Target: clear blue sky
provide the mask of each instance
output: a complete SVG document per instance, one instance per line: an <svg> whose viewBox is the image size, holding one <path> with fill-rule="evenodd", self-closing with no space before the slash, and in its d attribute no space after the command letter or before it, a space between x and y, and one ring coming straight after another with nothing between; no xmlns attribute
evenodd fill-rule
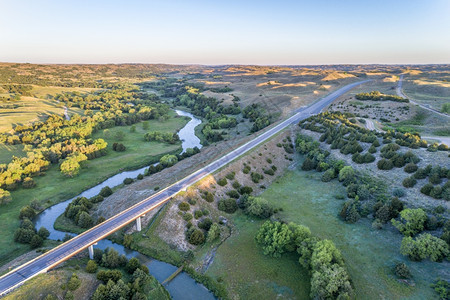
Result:
<svg viewBox="0 0 450 300"><path fill-rule="evenodd" d="M121 1L85 0L0 0L0 61L42 63L132 63L253 64L329 64L352 63L450 63L450 0L369 0L253 1L235 0L219 1L175 1L167 0L147 1L125 0Z"/></svg>

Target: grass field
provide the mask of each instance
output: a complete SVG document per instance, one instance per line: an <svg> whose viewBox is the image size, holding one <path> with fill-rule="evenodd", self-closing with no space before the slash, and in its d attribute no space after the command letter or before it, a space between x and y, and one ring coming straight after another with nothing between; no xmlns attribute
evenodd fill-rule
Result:
<svg viewBox="0 0 450 300"><path fill-rule="evenodd" d="M438 276L444 277L448 263L434 263L429 261L417 262L411 262L399 254L401 235L388 229L379 231L371 228L370 220L362 220L355 224L347 224L341 221L337 216L342 204L342 200L336 200L334 195L346 193L342 186L336 181L326 183L320 182L320 173L299 171L291 171L269 187L261 196L284 210L277 215L284 221L291 221L308 226L314 235L333 241L342 253L354 284L358 299L431 299L435 297L429 285ZM392 269L397 261L404 261L411 270L415 283L415 288L398 282L394 277ZM298 264L294 263L292 267L299 268ZM217 261L227 259L226 255ZM258 225L255 221L254 226Z"/></svg>
<svg viewBox="0 0 450 300"><path fill-rule="evenodd" d="M406 95L410 97L415 101L421 104L440 111L444 103L450 102L450 83L441 80L423 77L421 76L411 76L405 78L403 85L403 89Z"/></svg>
<svg viewBox="0 0 450 300"><path fill-rule="evenodd" d="M16 105L18 108L1 108L3 104L0 105L0 131L10 131L14 125L21 125L40 120L42 120L50 114L55 114L62 115L64 112L63 104L58 103L54 100L41 99L33 97L22 97L21 100L15 101L11 101L10 105ZM81 113L82 110L78 108L68 108L68 114L71 115L75 113Z"/></svg>
<svg viewBox="0 0 450 300"><path fill-rule="evenodd" d="M38 187L30 190L20 189L11 193L14 200L0 209L0 226L3 232L0 242L0 265L28 251L30 246L12 242L14 233L19 224L18 216L20 208L30 203L33 199L37 199L44 208L75 196L88 188L125 169L134 169L147 165L166 153L178 151L180 144L170 145L154 142L147 142L143 140L144 131L141 124L136 124L136 133L130 133L130 126L120 127L110 129L111 137L105 138L108 142L108 155L87 162L85 166L77 177L69 178L62 176L57 166L53 166L47 171L45 176L35 178ZM184 118L172 116L168 121L162 122L155 120L150 121L150 131L157 130L167 132L174 132L183 127L188 121ZM120 130L125 133L125 138L122 142L128 149L124 152L115 152L111 150L115 132ZM104 137L103 132L95 133L94 138Z"/></svg>
<svg viewBox="0 0 450 300"><path fill-rule="evenodd" d="M296 259L296 255L292 254L276 259L263 255L261 250L257 245L254 238L259 227L264 222L259 220L252 220L240 212L233 217L233 221L237 231L218 248L214 261L205 274L224 282L232 299L275 299L279 298L288 299L308 299L310 287L309 275L306 270L302 268Z"/></svg>
<svg viewBox="0 0 450 300"><path fill-rule="evenodd" d="M13 155L14 156L23 156L27 154L23 152L23 145L10 145L0 144L0 164L8 164L11 160Z"/></svg>

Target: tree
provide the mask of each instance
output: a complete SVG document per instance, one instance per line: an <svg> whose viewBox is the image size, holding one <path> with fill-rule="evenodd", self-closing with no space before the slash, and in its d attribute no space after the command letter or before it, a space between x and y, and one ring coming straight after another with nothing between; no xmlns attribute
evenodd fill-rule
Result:
<svg viewBox="0 0 450 300"><path fill-rule="evenodd" d="M329 168L331 169L326 170L323 174L321 178L322 181L324 182L328 182L335 178L335 172L334 168Z"/></svg>
<svg viewBox="0 0 450 300"><path fill-rule="evenodd" d="M402 255L407 255L411 260L418 261L428 258L432 261L436 262L440 262L449 255L449 247L447 243L439 238L435 237L428 233L425 233L418 236L415 240L409 236L403 238L400 251Z"/></svg>
<svg viewBox="0 0 450 300"><path fill-rule="evenodd" d="M404 187L409 188L414 187L417 182L417 181L414 177L410 176L412 177L408 177L404 179L402 183Z"/></svg>
<svg viewBox="0 0 450 300"><path fill-rule="evenodd" d="M346 186L355 180L355 172L351 166L346 166L342 168L339 173L339 177L338 177L340 182L344 182L342 183Z"/></svg>
<svg viewBox="0 0 450 300"><path fill-rule="evenodd" d="M251 197L251 195L248 199L248 205L245 211L245 213L255 217L261 218L263 219L268 218L272 215L273 215L274 211L273 207L269 204L267 200L259 197Z"/></svg>
<svg viewBox="0 0 450 300"><path fill-rule="evenodd" d="M35 234L34 230L30 229L20 228L16 230L14 236L14 241L21 243L30 243L30 242L35 235Z"/></svg>
<svg viewBox="0 0 450 300"><path fill-rule="evenodd" d="M33 248L37 248L41 246L42 246L43 242L43 240L39 235L35 234L32 238L30 242L30 246Z"/></svg>
<svg viewBox="0 0 450 300"><path fill-rule="evenodd" d="M378 169L383 170L390 170L394 167L393 162L389 159L387 159L383 158L377 162L377 165Z"/></svg>
<svg viewBox="0 0 450 300"><path fill-rule="evenodd" d="M392 223L400 232L406 236L412 236L423 231L425 223L427 219L427 216L424 210L420 208L418 209L405 209L400 212L400 221L393 219Z"/></svg>
<svg viewBox="0 0 450 300"><path fill-rule="evenodd" d="M39 231L38 229L38 234L41 238L45 240L46 239L49 237L50 233L45 227L40 227Z"/></svg>
<svg viewBox="0 0 450 300"><path fill-rule="evenodd" d="M97 274L97 279L102 281L106 283L107 282L111 281L116 282L122 278L122 272L121 272L118 270L100 270Z"/></svg>
<svg viewBox="0 0 450 300"><path fill-rule="evenodd" d="M287 225L277 221L276 222L266 221L260 228L255 238L258 244L262 245L264 255L269 255L273 257L280 257L287 250L286 247L292 242L293 234Z"/></svg>
<svg viewBox="0 0 450 300"><path fill-rule="evenodd" d="M189 203L185 202L182 202L178 204L178 208L182 211L187 211L191 208L190 207Z"/></svg>
<svg viewBox="0 0 450 300"><path fill-rule="evenodd" d="M97 263L93 260L89 260L86 266L86 272L91 273L96 273L96 272L98 268L98 267Z"/></svg>
<svg viewBox="0 0 450 300"><path fill-rule="evenodd" d="M4 190L0 188L0 205L9 203L12 199L9 191Z"/></svg>
<svg viewBox="0 0 450 300"><path fill-rule="evenodd" d="M108 268L115 268L119 266L120 264L120 259L119 254L115 249L111 248L107 248L105 252L102 257L102 265Z"/></svg>
<svg viewBox="0 0 450 300"><path fill-rule="evenodd" d="M78 220L77 225L83 228L89 228L93 226L94 222L94 221L90 215L87 212L83 211L82 211L80 215Z"/></svg>
<svg viewBox="0 0 450 300"><path fill-rule="evenodd" d="M213 223L210 227L210 228L207 234L207 242L210 243L217 239L220 235L220 228L218 224L217 223Z"/></svg>
<svg viewBox="0 0 450 300"><path fill-rule="evenodd" d="M205 218L199 222L197 223L199 224L197 224L200 229L204 229L205 231L209 231L211 226L212 226L212 220L209 218Z"/></svg>
<svg viewBox="0 0 450 300"><path fill-rule="evenodd" d="M165 167L170 167L177 163L178 162L178 158L174 155L167 154L160 158L160 164Z"/></svg>
<svg viewBox="0 0 450 300"><path fill-rule="evenodd" d="M416 164L412 163L408 163L404 168L404 171L408 173L414 173L418 170L418 166Z"/></svg>
<svg viewBox="0 0 450 300"><path fill-rule="evenodd" d="M133 240L133 236L130 234L125 234L123 238L123 245L128 248L130 248L131 244Z"/></svg>
<svg viewBox="0 0 450 300"><path fill-rule="evenodd" d="M138 259L134 257L133 256L128 262L125 268L126 270L129 274L133 274L140 266L141 265Z"/></svg>
<svg viewBox="0 0 450 300"><path fill-rule="evenodd" d="M123 141L125 139L125 135L123 131L120 130L116 132L114 136L115 140L119 141Z"/></svg>
<svg viewBox="0 0 450 300"><path fill-rule="evenodd" d="M19 218L22 219L26 218L30 219L30 220L34 218L36 214L34 210L29 206L28 205L23 207L22 207L19 214Z"/></svg>

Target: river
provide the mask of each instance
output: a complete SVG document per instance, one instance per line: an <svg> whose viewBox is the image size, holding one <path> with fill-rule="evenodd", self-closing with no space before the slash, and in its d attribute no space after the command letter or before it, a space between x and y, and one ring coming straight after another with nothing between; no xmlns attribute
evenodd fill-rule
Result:
<svg viewBox="0 0 450 300"><path fill-rule="evenodd" d="M122 172L111 177L99 184L70 199L52 206L40 213L34 220L35 226L38 229L43 226L49 230L50 234L49 239L58 240L62 240L66 233L61 231L56 230L53 226L56 220L65 210L68 204L74 199L78 197L83 197L90 198L98 194L103 187L108 186L112 188L121 184L125 178L135 178L149 167L144 167L133 171L128 171ZM164 285L174 300L197 299L215 299L212 293L202 285L198 283L185 272L182 272L172 280ZM136 257L149 268L150 274L156 278L161 283L177 270L176 266L151 258L133 250L128 249L123 246L104 239L99 242L94 248L103 249L111 247L128 258ZM175 110L179 116L186 116L192 119L178 132L179 137L182 142L182 154L187 148L202 147L200 140L195 134L195 127L203 122L191 114L180 110Z"/></svg>

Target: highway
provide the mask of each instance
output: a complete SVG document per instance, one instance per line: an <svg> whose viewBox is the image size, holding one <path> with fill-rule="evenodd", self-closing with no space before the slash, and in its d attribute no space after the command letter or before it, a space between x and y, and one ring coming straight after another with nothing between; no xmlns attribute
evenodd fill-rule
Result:
<svg viewBox="0 0 450 300"><path fill-rule="evenodd" d="M371 80L366 80L347 85L321 99L309 106L304 108L298 109L293 116L273 126L252 140L206 166L166 188L116 215L96 226L32 260L20 266L6 274L0 277L0 296L5 294L21 284L39 274L47 272L48 270L84 250L93 244L137 219L137 218L163 204L168 201L179 192L198 181L209 174L214 172L268 139L290 125L307 118L312 115L320 113L322 109L339 97L353 88Z"/></svg>

